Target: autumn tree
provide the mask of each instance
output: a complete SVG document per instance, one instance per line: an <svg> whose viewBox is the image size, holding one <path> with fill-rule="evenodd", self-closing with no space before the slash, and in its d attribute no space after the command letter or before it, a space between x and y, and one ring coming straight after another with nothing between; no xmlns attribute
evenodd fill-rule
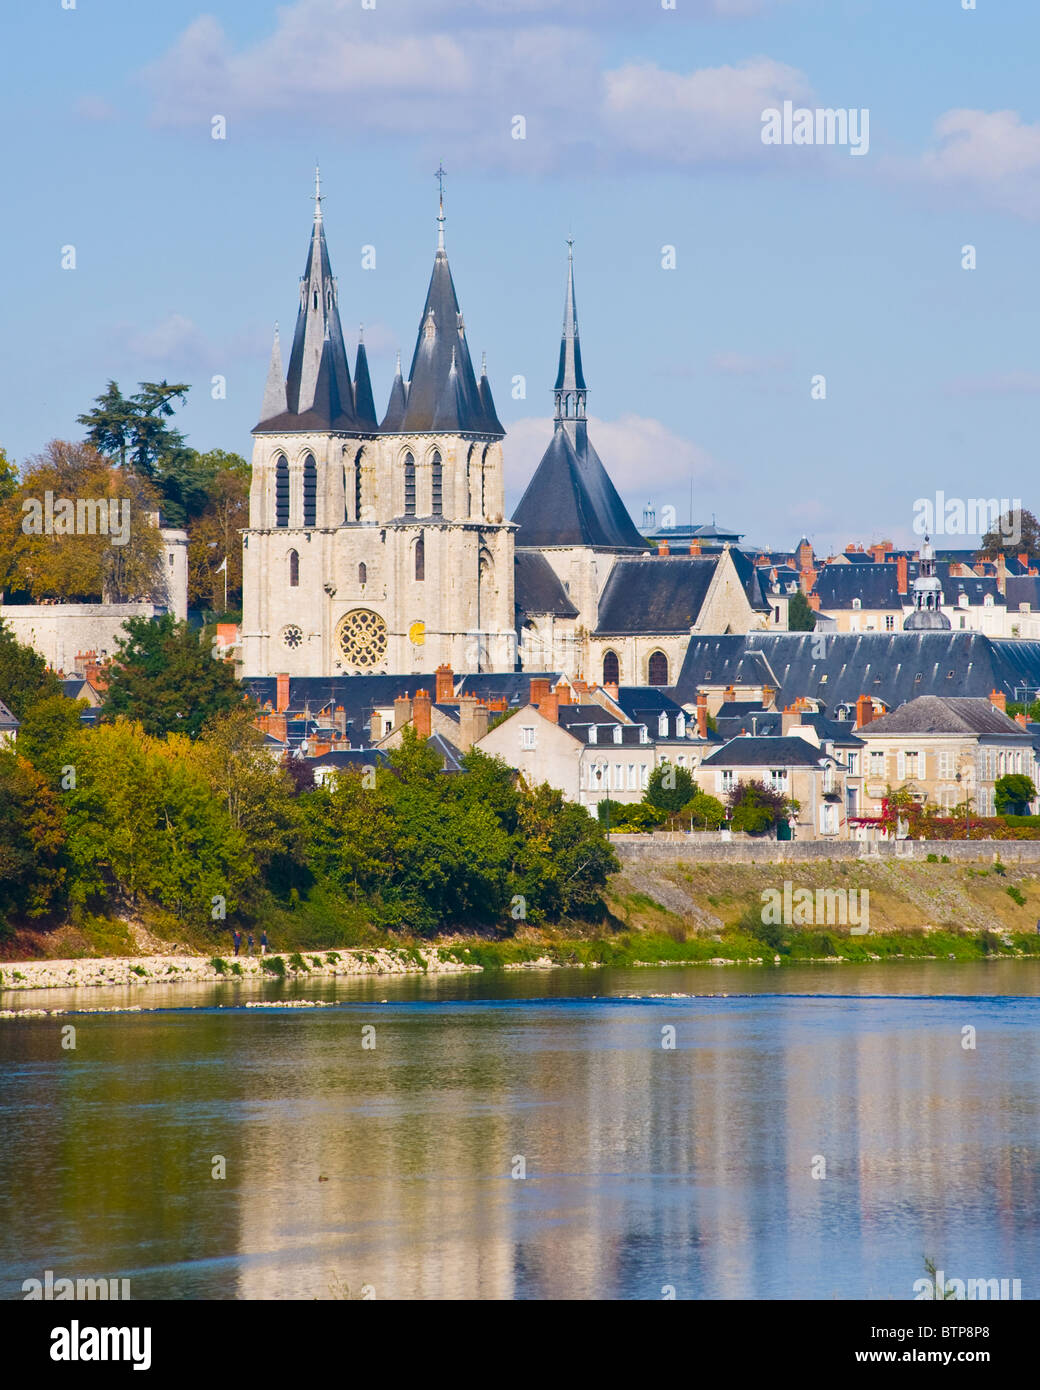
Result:
<svg viewBox="0 0 1040 1390"><path fill-rule="evenodd" d="M122 625L128 636L121 640L108 675L109 683L104 705L105 719L123 716L140 722L146 733L157 736L176 731L196 738L205 724L215 716L237 707L243 701L243 691L230 664L213 656L209 647L200 642L198 633L167 613L156 619L132 618Z"/></svg>
<svg viewBox="0 0 1040 1390"><path fill-rule="evenodd" d="M224 611L225 574L220 567L226 561L226 587L228 608L240 608L242 584L242 530L248 526L249 506L249 469L243 460L234 455L223 455L225 460L212 476L208 486L208 500L203 513L189 524L188 567L189 601L194 605ZM202 458L210 460L221 454L220 450Z"/></svg>

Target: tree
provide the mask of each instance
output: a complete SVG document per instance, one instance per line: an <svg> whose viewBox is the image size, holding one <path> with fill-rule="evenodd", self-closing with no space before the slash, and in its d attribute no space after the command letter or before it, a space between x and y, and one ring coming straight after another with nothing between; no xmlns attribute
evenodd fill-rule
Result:
<svg viewBox="0 0 1040 1390"><path fill-rule="evenodd" d="M7 933L10 919L38 918L53 910L60 903L65 881L65 814L57 796L40 773L23 757L7 751L0 752L0 936Z"/></svg>
<svg viewBox="0 0 1040 1390"><path fill-rule="evenodd" d="M696 789L690 771L667 762L654 769L650 774L644 800L658 809L673 814L679 812L690 800Z"/></svg>
<svg viewBox="0 0 1040 1390"><path fill-rule="evenodd" d="M203 513L189 524L188 567L189 600L194 606L211 608L219 612L224 610L225 576L228 608L241 607L242 555L241 531L248 526L249 504L249 483L248 468L221 467L213 476L208 486L208 500ZM219 569L226 559L226 574Z"/></svg>
<svg viewBox="0 0 1040 1390"><path fill-rule="evenodd" d="M0 503L14 494L18 486L18 471L13 461L9 459L4 449L0 446Z"/></svg>
<svg viewBox="0 0 1040 1390"><path fill-rule="evenodd" d="M25 712L18 732L17 747L19 755L29 761L46 779L50 786L55 787L59 784L63 768L76 765L76 753L83 731L80 715L88 706L86 700L71 700L60 694L45 696L34 701Z"/></svg>
<svg viewBox="0 0 1040 1390"><path fill-rule="evenodd" d="M985 533L979 552L990 557L1002 552L1006 555L1016 555L1023 553L1034 555L1040 552L1040 525L1033 513L1024 509L1013 509L1001 516L995 529Z"/></svg>
<svg viewBox="0 0 1040 1390"><path fill-rule="evenodd" d="M683 819L688 819L695 825L700 824L703 829L717 830L725 821L725 806L715 798L701 791L696 791L693 797L682 809L681 815Z"/></svg>
<svg viewBox="0 0 1040 1390"><path fill-rule="evenodd" d="M816 615L804 593L799 589L791 597L788 607L788 631L813 631L816 626Z"/></svg>
<svg viewBox="0 0 1040 1390"><path fill-rule="evenodd" d="M730 825L733 830L744 831L753 835L761 835L776 827L788 814L791 804L784 794L769 787L759 780L753 779L736 785L729 794L728 801L732 811Z"/></svg>
<svg viewBox="0 0 1040 1390"><path fill-rule="evenodd" d="M101 455L117 463L121 470L133 470L156 485L163 501L164 520L171 525L182 526L187 519L188 509L184 494L196 472L194 451L186 448L183 434L166 423L174 414L175 402L183 403L190 388L188 383L171 384L163 382L140 382L138 392L128 398L123 396L116 382L110 381L91 410L77 417L77 422L87 427L87 439ZM204 505L205 489L201 486L198 510Z"/></svg>
<svg viewBox="0 0 1040 1390"><path fill-rule="evenodd" d="M215 659L189 626L166 613L157 619L132 618L122 625L127 633L113 659L103 711L106 720L122 716L138 721L146 733L157 736L176 731L195 739L208 721L221 713L236 708L243 700L243 691L228 663Z"/></svg>
<svg viewBox="0 0 1040 1390"><path fill-rule="evenodd" d="M994 791L996 811L998 815L1014 814L1019 815L1028 814L1029 804L1036 796L1036 788L1031 778L1024 774L1006 774L995 781Z"/></svg>
<svg viewBox="0 0 1040 1390"><path fill-rule="evenodd" d="M583 918L599 916L603 909L602 891L610 874L621 866L599 822L591 817L584 807L564 800L562 793L544 783L523 796L520 803L516 858L509 886L510 902L518 895L523 899L526 919L534 923L566 916Z"/></svg>
<svg viewBox="0 0 1040 1390"><path fill-rule="evenodd" d="M165 601L166 584L162 563L162 537L150 520L158 507L157 495L142 479L119 473L88 444L54 440L27 462L20 485L0 505L0 587L27 594L34 601L58 600L88 602ZM52 493L52 530L48 533L45 506L47 492ZM72 516L66 519L62 499L71 504Z"/></svg>
<svg viewBox="0 0 1040 1390"><path fill-rule="evenodd" d="M44 658L33 649L18 642L8 628L0 620L0 698L18 719L24 718L28 710L39 700L60 695L61 687L57 677L48 670Z"/></svg>

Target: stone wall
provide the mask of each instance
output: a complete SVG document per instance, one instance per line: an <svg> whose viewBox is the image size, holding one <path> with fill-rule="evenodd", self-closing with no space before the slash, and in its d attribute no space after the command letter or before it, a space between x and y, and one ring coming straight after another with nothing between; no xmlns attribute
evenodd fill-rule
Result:
<svg viewBox="0 0 1040 1390"><path fill-rule="evenodd" d="M692 836L664 832L651 835L611 835L611 840L623 864L654 860L674 862L684 860L720 863L746 863L809 862L833 860L878 862L886 860L925 861L929 854L948 857L951 862L992 862L998 859L1007 864L1040 864L1040 841L933 841L913 840L862 842L765 841L734 837L726 843L716 834L696 834Z"/></svg>
<svg viewBox="0 0 1040 1390"><path fill-rule="evenodd" d="M129 617L152 617L163 611L149 603L125 604L0 605L0 618L20 643L33 647L53 670L69 672L77 669L76 654L94 651L100 656L113 654L121 638L125 637L122 626Z"/></svg>

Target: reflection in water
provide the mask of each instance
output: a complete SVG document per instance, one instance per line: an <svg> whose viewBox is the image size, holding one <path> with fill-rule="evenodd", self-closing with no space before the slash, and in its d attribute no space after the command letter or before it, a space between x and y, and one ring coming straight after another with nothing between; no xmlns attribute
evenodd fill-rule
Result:
<svg viewBox="0 0 1040 1390"><path fill-rule="evenodd" d="M301 983L264 989L344 1001L342 1008L284 1013L213 1007L246 999L232 990L190 998L182 991L133 991L133 1000L163 1012L78 1017L76 1051L61 1050L60 1018L0 1022L0 1192L8 1215L0 1232L0 1295L17 1298L26 1277L128 1275L134 1297L326 1298L372 1286L378 1298L659 1298L670 1285L678 1298L909 1297L929 1254L953 1277L1021 1278L1026 1299L1040 1291L1037 1232L1039 979L1031 963L879 970L546 972L430 980ZM611 993L744 990L731 998L629 999ZM101 1004L98 990L43 1005ZM376 1048L362 1048L362 1026L375 1024ZM226 1179L211 1177L215 1155L226 1159ZM964 1026L976 1028L977 1047L962 1047ZM922 969L941 997L923 998Z"/></svg>

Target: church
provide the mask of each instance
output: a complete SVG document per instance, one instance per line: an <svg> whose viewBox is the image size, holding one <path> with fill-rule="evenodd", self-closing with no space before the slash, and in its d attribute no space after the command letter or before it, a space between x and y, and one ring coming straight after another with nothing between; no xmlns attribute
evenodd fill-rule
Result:
<svg viewBox="0 0 1040 1390"><path fill-rule="evenodd" d="M277 327L259 423L255 426L248 528L243 533L242 671L246 677L324 677L428 672L443 665L458 673L558 670L603 683L668 685L675 680L693 632L741 633L766 624L768 609L751 561L735 547L704 556L692 541L687 555L671 556L666 543L654 549L637 531L590 439L570 248L551 441L511 521L504 516L503 428L497 416L485 363L475 372L445 247L443 191L439 205L436 254L407 379L398 365L386 409L378 419L363 339L351 371L327 245L319 183L288 368L284 370Z"/></svg>

